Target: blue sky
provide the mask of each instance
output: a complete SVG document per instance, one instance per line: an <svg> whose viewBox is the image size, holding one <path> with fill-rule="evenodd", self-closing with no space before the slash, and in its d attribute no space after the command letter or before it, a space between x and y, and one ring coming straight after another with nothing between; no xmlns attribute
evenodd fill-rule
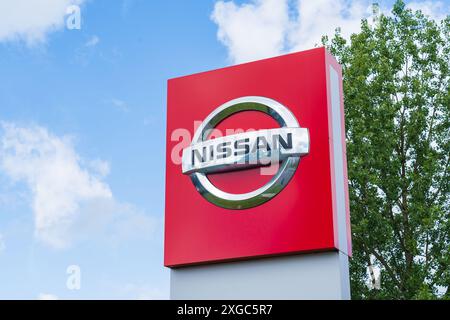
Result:
<svg viewBox="0 0 450 320"><path fill-rule="evenodd" d="M369 1L342 1L331 10L329 0L316 4L279 0L241 1L227 2L208 0L197 1L91 0L58 0L63 8L72 4L81 5L81 29L69 30L65 25L66 14L60 10L46 10L56 2L37 0L43 6L31 7L25 14L14 7L15 1L0 0L0 21L11 18L0 25L0 299L23 298L29 299L59 297L64 299L95 298L116 299L167 298L169 291L169 272L162 266L163 249L164 179L166 81L170 78L310 47L319 42L321 34L339 25L348 33L356 31L361 17L368 17ZM410 5L428 10L435 19L448 12L449 1L414 1ZM81 274L81 289L72 291L67 286L67 268L72 265L80 266ZM389 9L392 1L379 1L382 11ZM310 9L318 16L301 16Z"/></svg>
<svg viewBox="0 0 450 320"><path fill-rule="evenodd" d="M213 1L150 2L146 1L91 1L81 7L82 23L80 30L62 29L48 35L47 42L29 47L22 42L8 42L0 45L0 119L22 127L43 126L56 136L73 136L74 150L85 159L102 159L110 164L110 173L105 180L118 201L129 203L156 220L157 228L149 230L153 235L139 239L123 239L124 243L110 244L107 240L81 241L63 250L50 247L36 240L34 235L32 201L29 188L21 181L12 184L11 179L5 175L0 179L5 185L0 187L6 199L0 202L0 230L6 247L0 254L0 298L36 298L42 293L55 295L61 298L111 298L168 297L168 271L162 267L162 225L164 202L165 104L166 92L166 80L172 77L207 69L221 67L226 59L226 51L216 40L216 29L209 18L214 5ZM66 285L66 267L73 264L81 267L81 290L67 290ZM94 47L85 46L95 36L100 40Z"/></svg>

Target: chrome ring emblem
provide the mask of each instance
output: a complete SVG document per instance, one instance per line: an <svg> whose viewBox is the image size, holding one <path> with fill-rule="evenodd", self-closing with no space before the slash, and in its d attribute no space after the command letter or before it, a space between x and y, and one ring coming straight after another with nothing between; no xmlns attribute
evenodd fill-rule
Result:
<svg viewBox="0 0 450 320"><path fill-rule="evenodd" d="M296 171L301 157L309 153L309 136L308 129L300 128L297 120L290 110L275 100L257 96L248 96L235 99L227 102L216 109L207 117L195 132L191 145L183 150L182 161L182 172L189 175L199 193L208 201L218 206L229 209L244 209L261 205L276 196L288 183ZM207 177L207 173L224 172L262 166L275 163L281 163L277 172L268 183L254 191L239 194L224 192L213 185ZM208 140L212 130L224 119L236 113L244 111L259 111L267 114L274 118L281 127L235 134Z"/></svg>

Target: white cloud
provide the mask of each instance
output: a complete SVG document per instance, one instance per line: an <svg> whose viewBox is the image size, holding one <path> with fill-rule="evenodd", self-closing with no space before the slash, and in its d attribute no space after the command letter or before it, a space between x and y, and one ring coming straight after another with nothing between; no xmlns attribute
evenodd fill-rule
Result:
<svg viewBox="0 0 450 320"><path fill-rule="evenodd" d="M356 1L334 0L317 0L313 1L301 0L298 3L298 20L294 22L295 26L289 35L291 50L298 50L311 48L320 44L322 35L327 35L332 36L336 28L340 27L344 37L348 39L351 34L360 31L361 18L367 18L371 12L371 3L368 1Z"/></svg>
<svg viewBox="0 0 450 320"><path fill-rule="evenodd" d="M445 19L446 15L450 12L450 5L445 3L441 1L435 1L428 0L424 1L413 1L407 4L407 7L415 11L418 10L422 11L422 13L429 16L433 19L439 21Z"/></svg>
<svg viewBox="0 0 450 320"><path fill-rule="evenodd" d="M287 0L259 0L248 3L237 5L233 2L228 2L220 1L216 3L212 16L213 21L218 25L218 39L228 47L230 55L235 62L240 62L275 55L284 50L286 33L289 27L288 5Z"/></svg>
<svg viewBox="0 0 450 320"><path fill-rule="evenodd" d="M91 37L85 44L86 47L93 47L97 45L100 41L100 38L97 36L95 35Z"/></svg>
<svg viewBox="0 0 450 320"><path fill-rule="evenodd" d="M90 161L89 161L88 165L93 171L95 173L101 177L106 177L110 172L110 167L109 163L100 159L95 159Z"/></svg>
<svg viewBox="0 0 450 320"><path fill-rule="evenodd" d="M218 27L218 39L227 47L230 59L234 64L273 56L294 51L312 48L316 45L320 45L322 36L327 35L332 36L336 28L340 27L343 36L348 39L352 33L359 32L361 19L371 17L373 1L365 0L299 0L295 1L287 0L249 0L239 6L232 1L217 1L211 17ZM407 6L416 9L423 9L423 12L436 19L444 16L450 9L440 1L414 1ZM390 10L381 7L381 12L385 13Z"/></svg>
<svg viewBox="0 0 450 320"><path fill-rule="evenodd" d="M0 41L22 40L30 45L41 42L44 42L48 33L60 29L64 27L65 23L66 9L72 5L81 5L85 0L2 0L0 3Z"/></svg>
<svg viewBox="0 0 450 320"><path fill-rule="evenodd" d="M74 241L92 237L102 233L108 237L114 239L132 236L148 236L155 228L154 220L129 204L121 203L115 200L109 185L102 180L109 173L109 164L100 160L87 161L83 159L76 153L72 141L69 137L58 137L48 132L45 128L37 126L21 127L11 123L2 123L3 133L0 142L0 170L16 182L25 182L32 194L32 208L34 215L35 235L37 239L54 248L64 248L71 245Z"/></svg>
<svg viewBox="0 0 450 320"><path fill-rule="evenodd" d="M38 296L38 300L58 300L58 297L56 295L45 293L40 293Z"/></svg>

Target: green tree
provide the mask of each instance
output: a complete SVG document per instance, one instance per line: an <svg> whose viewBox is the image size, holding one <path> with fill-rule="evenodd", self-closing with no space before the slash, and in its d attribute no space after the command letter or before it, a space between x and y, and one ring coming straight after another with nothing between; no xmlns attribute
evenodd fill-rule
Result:
<svg viewBox="0 0 450 320"><path fill-rule="evenodd" d="M332 40L324 38L323 42L343 66L349 183L353 247L353 257L351 261L351 275L352 297L356 299L409 299L450 298L449 205L450 174L449 166L450 144L449 122L450 108L449 74L450 44L450 17L439 23L423 15L420 11L414 12L406 8L403 1L396 1L391 14L379 16L373 26L363 19L361 32L352 36L348 44L338 31ZM372 258L376 267L381 268L381 285L379 289L368 289L367 282L371 279L366 270Z"/></svg>

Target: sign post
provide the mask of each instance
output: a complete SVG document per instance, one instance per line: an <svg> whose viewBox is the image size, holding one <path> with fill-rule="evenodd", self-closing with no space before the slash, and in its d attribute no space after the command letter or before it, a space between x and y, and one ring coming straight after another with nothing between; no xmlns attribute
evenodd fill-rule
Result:
<svg viewBox="0 0 450 320"><path fill-rule="evenodd" d="M350 299L348 263L351 248L341 67L323 47L306 51L169 80L168 86L165 237L165 266L171 268L171 299Z"/></svg>

